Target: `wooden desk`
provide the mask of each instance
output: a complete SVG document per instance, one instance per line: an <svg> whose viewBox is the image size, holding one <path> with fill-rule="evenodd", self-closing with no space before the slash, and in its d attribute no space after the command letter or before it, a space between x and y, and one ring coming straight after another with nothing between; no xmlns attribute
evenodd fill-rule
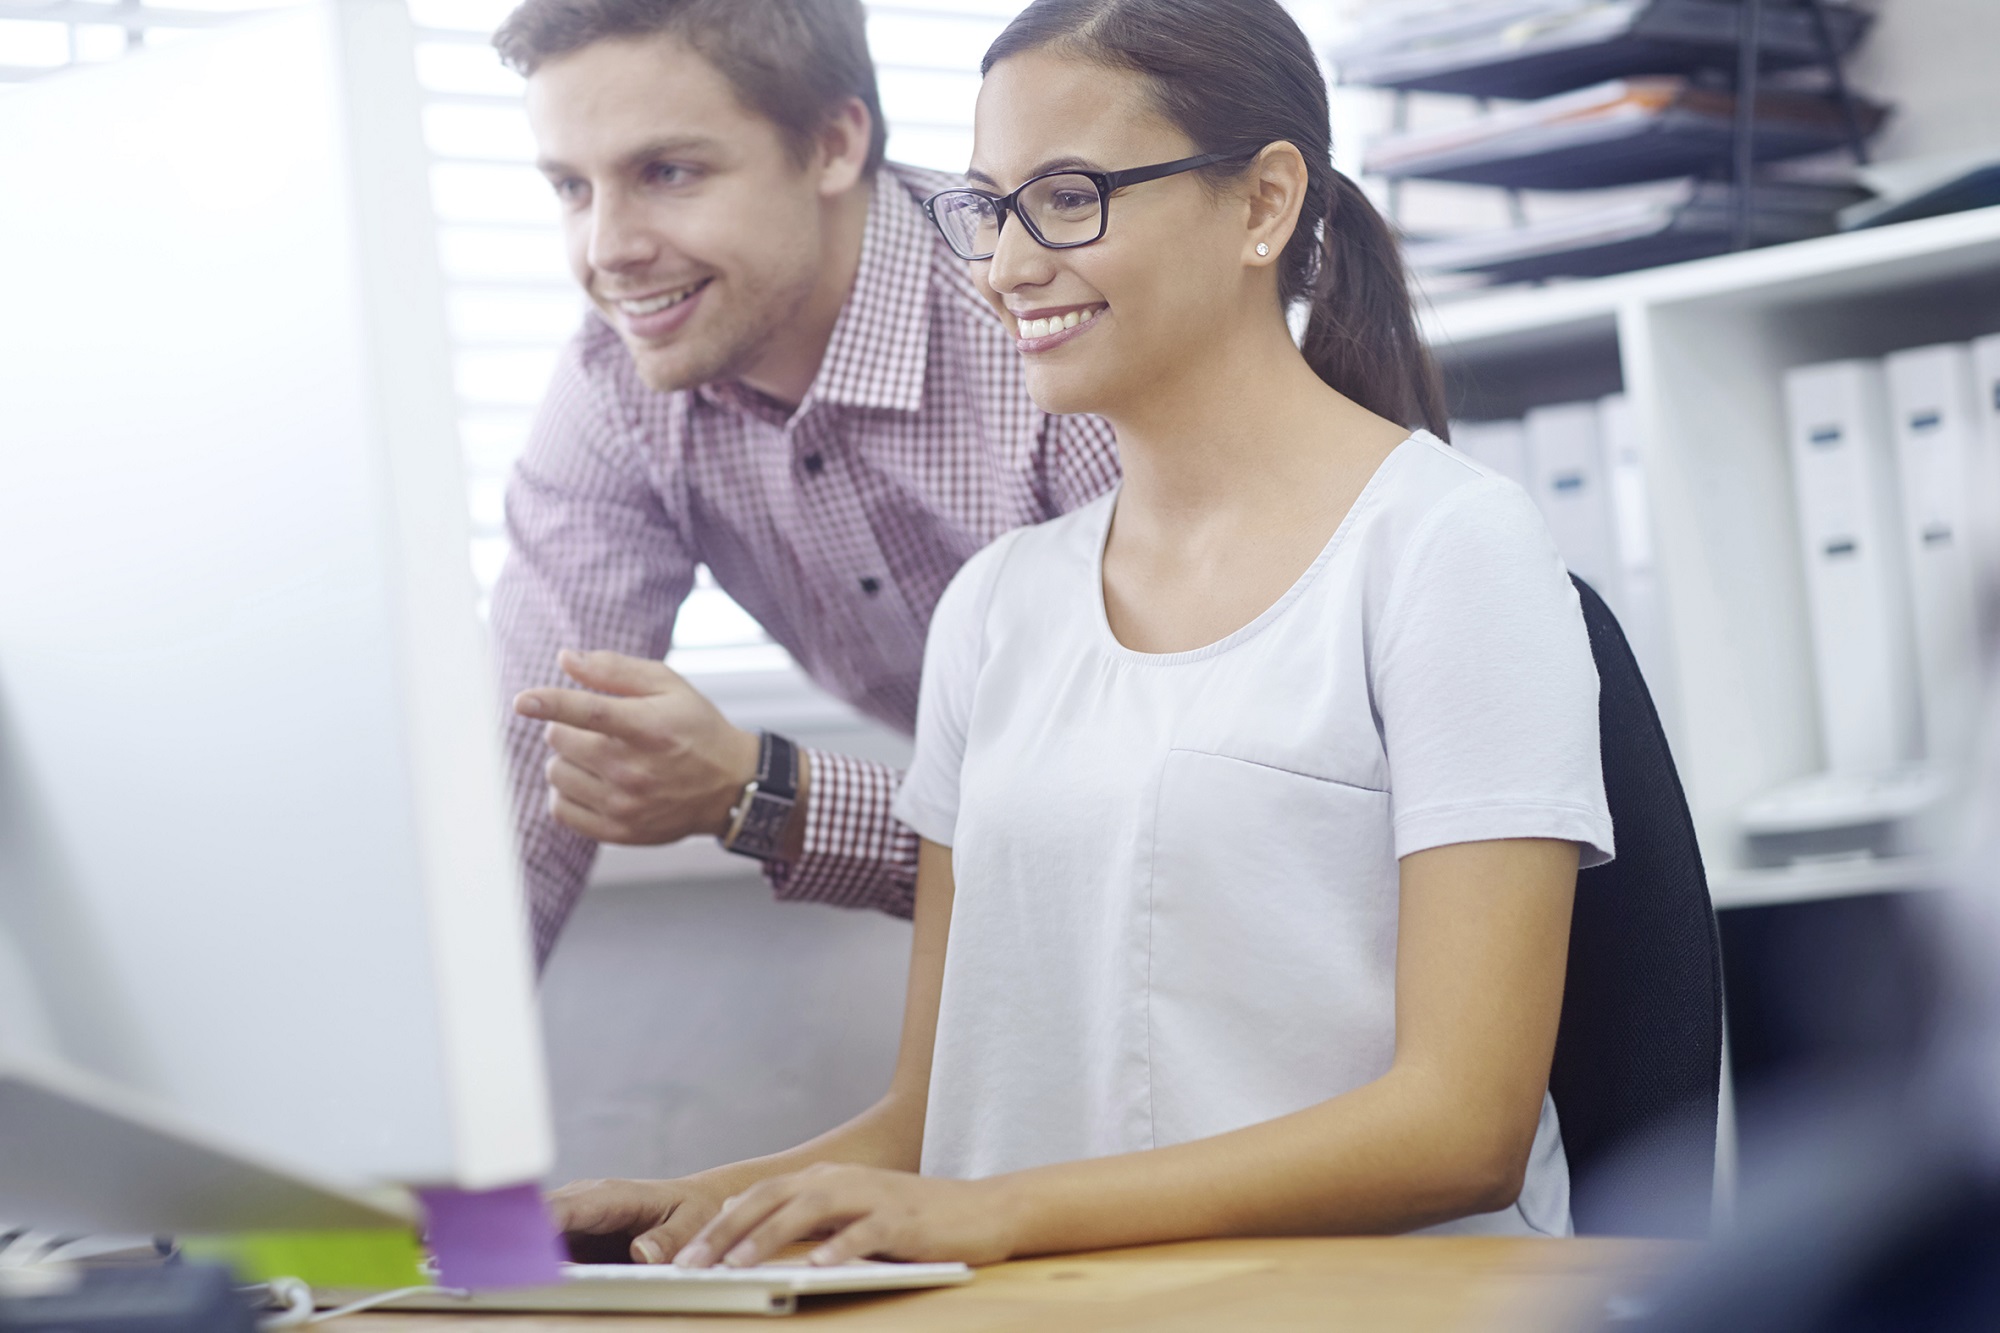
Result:
<svg viewBox="0 0 2000 1333"><path fill-rule="evenodd" d="M737 1316L365 1314L338 1321L355 1333L453 1333L475 1326L514 1333L611 1333L622 1328L658 1325L705 1332L791 1326L916 1333L1096 1333L1100 1330L1224 1333L1237 1329L1532 1333L1595 1326L1609 1297L1634 1291L1689 1249L1672 1243L1600 1239L1554 1241L1482 1238L1306 1239L1198 1242L1011 1263L985 1269L966 1287L882 1296L818 1298L784 1322Z"/></svg>

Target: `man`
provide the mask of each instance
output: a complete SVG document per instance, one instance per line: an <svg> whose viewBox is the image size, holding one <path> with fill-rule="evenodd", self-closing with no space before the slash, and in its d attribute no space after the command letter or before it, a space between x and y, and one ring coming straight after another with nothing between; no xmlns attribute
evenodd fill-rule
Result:
<svg viewBox="0 0 2000 1333"><path fill-rule="evenodd" d="M1097 419L1042 415L1028 397L1012 335L926 221L919 203L950 180L883 162L884 135L860 0L525 0L494 38L504 61L524 75L541 167L561 201L569 260L594 309L562 358L507 497L512 553L494 595L503 680L517 695L507 741L539 958L545 958L583 885L597 842L660 843L706 834L762 861L778 895L910 914L917 839L889 816L894 770L740 731L661 661L699 563L831 692L906 733L913 729L924 636L935 601L965 558L1008 529L1056 516L1103 493L1118 475L1110 429Z"/></svg>

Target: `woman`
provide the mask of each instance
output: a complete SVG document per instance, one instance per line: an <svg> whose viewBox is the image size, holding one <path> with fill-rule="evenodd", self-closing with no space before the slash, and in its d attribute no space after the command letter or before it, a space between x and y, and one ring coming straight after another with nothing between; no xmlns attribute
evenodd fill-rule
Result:
<svg viewBox="0 0 2000 1333"><path fill-rule="evenodd" d="M1569 1230L1566 1167L1548 1085L1576 869L1611 854L1597 755L1595 678L1578 604L1528 497L1404 422L1444 423L1389 232L1357 189L1330 169L1326 93L1308 43L1275 0L1037 0L987 53L969 190L939 195L928 211L1019 339L1035 399L1050 412L1100 412L1116 425L1126 477L1120 491L1070 516L1004 537L967 564L935 611L916 747L898 813L924 837L903 1048L889 1094L867 1113L797 1149L671 1182L597 1182L554 1196L567 1230L628 1236L636 1259L747 1265L810 1236L814 1263L864 1256L965 1261L1219 1235L1449 1230L1561 1235ZM1298 301L1310 304L1302 351L1285 320Z"/></svg>

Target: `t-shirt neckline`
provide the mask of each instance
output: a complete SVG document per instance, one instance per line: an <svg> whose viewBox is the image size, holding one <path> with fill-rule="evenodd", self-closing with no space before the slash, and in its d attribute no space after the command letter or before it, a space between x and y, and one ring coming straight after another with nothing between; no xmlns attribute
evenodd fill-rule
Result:
<svg viewBox="0 0 2000 1333"><path fill-rule="evenodd" d="M1393 464L1412 445L1430 437L1426 430L1413 431L1381 460L1321 550L1283 594L1250 621L1219 640L1195 648L1165 653L1146 652L1125 646L1110 627L1105 598L1103 565L1109 534L1123 487L1122 478L1106 497L1095 537L1091 567L1093 608L1097 634L1115 657L1156 666L1168 666L1199 661L1225 653L1261 632L1303 595L1342 545L1346 535L1366 509L1373 505Z"/></svg>

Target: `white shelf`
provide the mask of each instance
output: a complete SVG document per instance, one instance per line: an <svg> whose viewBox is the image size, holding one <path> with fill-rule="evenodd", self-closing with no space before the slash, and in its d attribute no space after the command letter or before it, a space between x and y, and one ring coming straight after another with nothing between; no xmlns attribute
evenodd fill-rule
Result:
<svg viewBox="0 0 2000 1333"><path fill-rule="evenodd" d="M1718 298L1740 298L1748 304L1787 297L1825 297L1901 288L1983 270L1990 276L2000 262L2000 208L1989 208L1860 232L1849 233L1599 279L1562 282L1539 287L1513 287L1439 301L1425 311L1425 334L1444 357L1475 356L1491 348L1517 345L1523 337L1596 329L1608 334L1622 313L1636 308Z"/></svg>
<svg viewBox="0 0 2000 1333"><path fill-rule="evenodd" d="M1467 418L1514 416L1526 407L1623 390L1630 401L1648 473L1654 539L1669 642L1663 681L1655 681L1718 907L1901 889L1920 879L1917 863L1889 861L1759 871L1746 865L1736 815L1749 800L1821 767L1816 698L1785 439L1781 376L1792 366L2000 332L2000 207L1731 255L1610 278L1504 290L1443 301L1426 312L1425 331L1455 388L1454 411Z"/></svg>
<svg viewBox="0 0 2000 1333"><path fill-rule="evenodd" d="M1717 910L1784 904L1878 893L1922 891L1942 887L1938 863L1926 858L1908 857L1801 864L1773 869L1733 869L1711 878L1711 898Z"/></svg>

